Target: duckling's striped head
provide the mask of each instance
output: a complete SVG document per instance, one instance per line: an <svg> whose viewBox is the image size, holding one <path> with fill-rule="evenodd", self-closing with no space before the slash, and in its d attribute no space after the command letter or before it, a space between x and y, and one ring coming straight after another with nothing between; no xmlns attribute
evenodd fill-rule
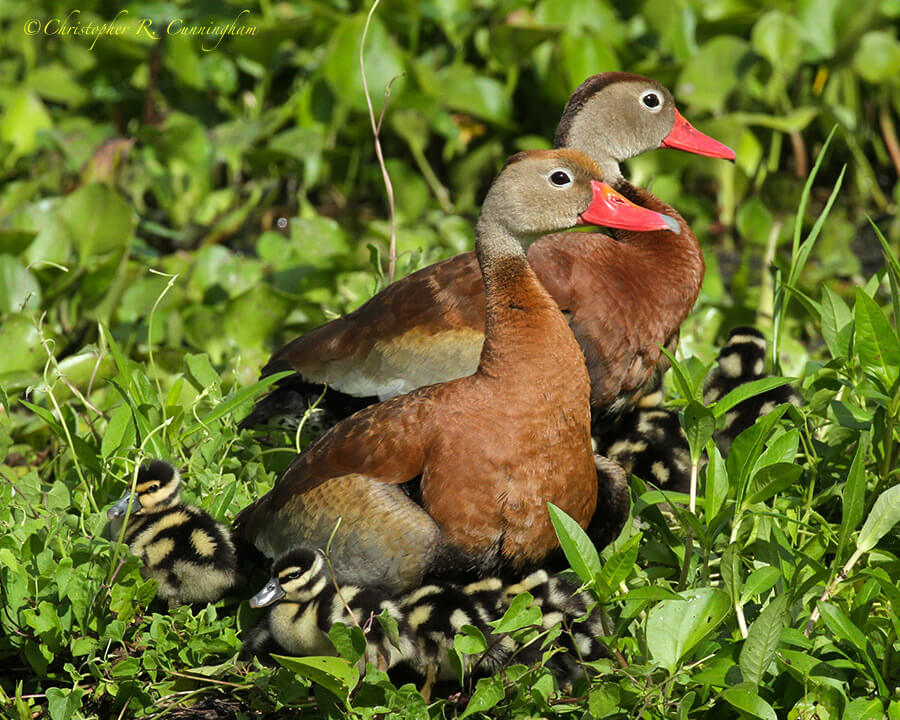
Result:
<svg viewBox="0 0 900 720"><path fill-rule="evenodd" d="M328 586L330 581L324 556L319 552L303 548L295 548L282 555L273 564L272 577L266 585L249 600L251 607L264 607L283 599L293 602L309 602L321 594Z"/></svg>
<svg viewBox="0 0 900 720"><path fill-rule="evenodd" d="M172 465L160 460L153 460L148 464L139 468L134 494L127 494L106 512L110 520L123 517L131 504L131 515L157 513L179 504L181 500L180 491L181 478L178 472Z"/></svg>

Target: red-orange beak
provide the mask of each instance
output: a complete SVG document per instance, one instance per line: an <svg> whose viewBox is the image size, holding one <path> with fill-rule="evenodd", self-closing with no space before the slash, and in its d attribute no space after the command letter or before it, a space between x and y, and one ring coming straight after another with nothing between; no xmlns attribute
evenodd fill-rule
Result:
<svg viewBox="0 0 900 720"><path fill-rule="evenodd" d="M676 110L675 112L676 118L673 128L660 145L660 147L672 148L709 157L726 159L734 162L736 155L732 149L716 140L698 131Z"/></svg>
<svg viewBox="0 0 900 720"><path fill-rule="evenodd" d="M673 217L638 206L614 190L606 183L592 179L593 198L590 206L581 214L581 218L585 223L599 225L606 227L637 231L667 230L680 234L680 225Z"/></svg>

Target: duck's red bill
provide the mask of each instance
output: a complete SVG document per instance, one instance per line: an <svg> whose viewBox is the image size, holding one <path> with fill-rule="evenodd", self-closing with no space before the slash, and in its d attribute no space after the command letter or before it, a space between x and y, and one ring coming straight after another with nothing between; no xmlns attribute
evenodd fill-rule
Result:
<svg viewBox="0 0 900 720"><path fill-rule="evenodd" d="M730 160L734 161L736 156L734 151L729 147L707 135L698 131L676 110L676 119L672 130L661 143L660 147L672 148L705 156Z"/></svg>
<svg viewBox="0 0 900 720"><path fill-rule="evenodd" d="M676 233L680 233L680 225L673 217L638 206L617 192L605 182L592 180L593 197L591 204L580 216L585 223L620 229L638 231L668 230Z"/></svg>

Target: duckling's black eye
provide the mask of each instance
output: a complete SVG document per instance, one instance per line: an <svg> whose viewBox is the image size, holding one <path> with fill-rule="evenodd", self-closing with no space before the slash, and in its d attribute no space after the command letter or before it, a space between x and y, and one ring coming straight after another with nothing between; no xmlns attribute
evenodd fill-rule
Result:
<svg viewBox="0 0 900 720"><path fill-rule="evenodd" d="M562 188L572 183L572 179L568 173L562 170L555 170L550 176L550 181L554 186Z"/></svg>
<svg viewBox="0 0 900 720"><path fill-rule="evenodd" d="M655 111L659 109L662 102L657 92L651 91L645 91L640 98L643 105L650 110Z"/></svg>
<svg viewBox="0 0 900 720"><path fill-rule="evenodd" d="M147 488L146 492L151 493L155 492L160 489L159 488L159 484L153 484Z"/></svg>

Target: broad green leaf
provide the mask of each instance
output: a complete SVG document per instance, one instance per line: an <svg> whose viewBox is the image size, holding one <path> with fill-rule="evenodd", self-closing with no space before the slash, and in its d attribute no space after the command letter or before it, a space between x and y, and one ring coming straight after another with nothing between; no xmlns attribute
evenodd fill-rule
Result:
<svg viewBox="0 0 900 720"><path fill-rule="evenodd" d="M767 670L774 659L780 640L781 632L785 624L789 599L787 595L777 595L762 611L750 627L739 656L739 663L744 680L759 686Z"/></svg>
<svg viewBox="0 0 900 720"><path fill-rule="evenodd" d="M741 70L745 59L751 51L744 40L732 35L718 35L707 41L686 63L678 79L675 94L694 107L715 112L722 109L728 96L739 86L742 74ZM716 68L716 72L710 72L710 68Z"/></svg>
<svg viewBox="0 0 900 720"><path fill-rule="evenodd" d="M865 503L866 480L865 461L870 439L869 433L865 432L860 434L853 460L841 495L842 507L842 514L838 546L835 556L840 562L844 551L851 535L856 529L862 519Z"/></svg>
<svg viewBox="0 0 900 720"><path fill-rule="evenodd" d="M884 491L877 499L865 522L857 540L857 550L863 552L867 552L873 549L883 536L889 532L900 519L900 485L896 485Z"/></svg>
<svg viewBox="0 0 900 720"><path fill-rule="evenodd" d="M755 461L760 457L764 444L768 439L776 423L780 420L787 408L786 404L783 404L748 428L735 439L729 451L726 463L729 481L737 486L736 504L738 509L742 508Z"/></svg>
<svg viewBox="0 0 900 720"><path fill-rule="evenodd" d="M540 625L542 616L540 608L535 605L533 596L526 591L517 595L513 599L502 618L490 623L496 632L505 633L531 626Z"/></svg>
<svg viewBox="0 0 900 720"><path fill-rule="evenodd" d="M606 602L614 594L620 583L624 581L635 567L642 534L637 532L627 540L621 549L614 553L604 564L600 572L596 575L594 588L601 602Z"/></svg>
<svg viewBox="0 0 900 720"><path fill-rule="evenodd" d="M854 309L855 331L855 345L863 368L874 372L885 381L887 388L891 387L896 380L900 371L900 342L895 331L879 306L861 289L857 287L856 302Z"/></svg>
<svg viewBox="0 0 900 720"><path fill-rule="evenodd" d="M32 273L22 263L19 259L11 255L0 254L0 314L34 310L40 307L42 296L40 286Z"/></svg>
<svg viewBox="0 0 900 720"><path fill-rule="evenodd" d="M135 439L135 432L133 424L131 408L126 405L120 405L112 411L106 430L103 434L101 442L101 456L106 459L126 443L133 444Z"/></svg>
<svg viewBox="0 0 900 720"><path fill-rule="evenodd" d="M765 377L742 384L728 393L715 403L712 410L716 418L721 417L736 405L750 398L768 391L794 382L795 378L779 377Z"/></svg>
<svg viewBox="0 0 900 720"><path fill-rule="evenodd" d="M135 210L117 193L104 184L91 184L83 186L65 198L58 210L60 218L79 253L79 257L83 263L92 256L127 247L131 242L136 222Z"/></svg>
<svg viewBox="0 0 900 720"><path fill-rule="evenodd" d="M468 703L464 712L459 716L459 720L464 720L464 718L479 712L485 712L491 709L505 697L505 691L503 686L501 677L497 676L490 678L482 678L478 680L475 691Z"/></svg>
<svg viewBox="0 0 900 720"><path fill-rule="evenodd" d="M883 701L877 698L858 697L847 704L841 720L884 720L885 716Z"/></svg>
<svg viewBox="0 0 900 720"><path fill-rule="evenodd" d="M770 566L755 568L745 580L741 593L741 604L745 603L754 598L770 590L778 581L782 576L781 571L774 567Z"/></svg>
<svg viewBox="0 0 900 720"><path fill-rule="evenodd" d="M858 650L864 653L866 649L866 636L839 607L829 602L819 600L817 604L824 622L837 638L849 642Z"/></svg>
<svg viewBox="0 0 900 720"><path fill-rule="evenodd" d="M333 30L324 65L324 74L340 101L360 112L367 108L360 68L360 45L366 20L365 12L344 17ZM403 56L376 13L371 22L366 39L365 55L366 75L371 100L377 114L385 99L385 92L391 80L404 72ZM401 87L402 79L393 84L392 93Z"/></svg>
<svg viewBox="0 0 900 720"><path fill-rule="evenodd" d="M692 399L681 414L681 420L688 443L692 462L698 461L706 444L712 437L716 427L715 417L712 411L701 403Z"/></svg>
<svg viewBox="0 0 900 720"><path fill-rule="evenodd" d="M866 81L875 84L882 83L886 81L895 82L900 73L900 43L891 31L880 30L870 30L859 41L852 61L854 70Z"/></svg>
<svg viewBox="0 0 900 720"><path fill-rule="evenodd" d="M326 656L288 657L273 655L271 656L281 665L329 691L350 708L349 697L350 693L358 683L359 673L357 667L343 658Z"/></svg>
<svg viewBox="0 0 900 720"><path fill-rule="evenodd" d="M460 627L459 631L454 638L454 648L459 652L468 655L480 654L487 650L487 643L483 634L478 628L467 624Z"/></svg>
<svg viewBox="0 0 900 720"><path fill-rule="evenodd" d="M629 601L638 600L680 600L681 596L672 591L660 586L651 586L649 587L642 587L631 590L617 599L622 600Z"/></svg>
<svg viewBox="0 0 900 720"><path fill-rule="evenodd" d="M681 600L664 600L652 608L648 614L646 635L648 647L653 660L671 673L676 671L680 662L703 638L716 629L728 614L731 606L728 594L721 590L707 587L680 592Z"/></svg>
<svg viewBox="0 0 900 720"><path fill-rule="evenodd" d="M850 309L841 297L827 286L823 284L822 301L822 310L821 327L823 336L833 358L849 357L852 332L852 326L853 316Z"/></svg>
<svg viewBox="0 0 900 720"><path fill-rule="evenodd" d="M709 460L705 470L706 475L705 486L705 518L708 527L717 515L727 497L728 489L728 479L724 460L718 448L711 440L707 445L707 452Z"/></svg>
<svg viewBox="0 0 900 720"><path fill-rule="evenodd" d="M365 636L360 628L356 625L349 627L340 621L332 625L328 632L328 637L340 656L349 662L354 664L364 655L366 648L366 643Z"/></svg>
<svg viewBox="0 0 900 720"><path fill-rule="evenodd" d="M26 371L39 369L48 360L47 355L40 341L40 336L34 320L26 314L12 313L5 316L0 324L0 348L16 348L15 352L0 352L0 375L17 371Z"/></svg>
<svg viewBox="0 0 900 720"><path fill-rule="evenodd" d="M747 503L753 503L764 502L780 492L792 487L803 472L803 467L794 463L780 462L764 467L754 475L747 497Z"/></svg>
<svg viewBox="0 0 900 720"><path fill-rule="evenodd" d="M758 19L753 25L751 37L754 50L768 60L777 74L788 75L793 72L803 57L802 27L797 19L779 10L771 10Z"/></svg>
<svg viewBox="0 0 900 720"><path fill-rule="evenodd" d="M723 586L731 598L733 603L737 604L740 597L740 591L742 583L742 569L740 549L737 544L731 543L726 547L721 556L720 563L720 571L722 578Z"/></svg>
<svg viewBox="0 0 900 720"><path fill-rule="evenodd" d="M597 550L584 530L570 517L563 510L548 502L548 511L561 546L570 565L584 584L591 584L602 568Z"/></svg>
<svg viewBox="0 0 900 720"><path fill-rule="evenodd" d="M721 697L734 707L743 712L762 720L778 720L776 713L769 703L768 703L756 693L742 688L729 688L722 692Z"/></svg>
<svg viewBox="0 0 900 720"><path fill-rule="evenodd" d="M4 111L0 117L0 140L11 145L15 156L19 157L30 154L37 148L39 133L53 127L52 118L39 98L31 90L21 87L4 98Z"/></svg>

